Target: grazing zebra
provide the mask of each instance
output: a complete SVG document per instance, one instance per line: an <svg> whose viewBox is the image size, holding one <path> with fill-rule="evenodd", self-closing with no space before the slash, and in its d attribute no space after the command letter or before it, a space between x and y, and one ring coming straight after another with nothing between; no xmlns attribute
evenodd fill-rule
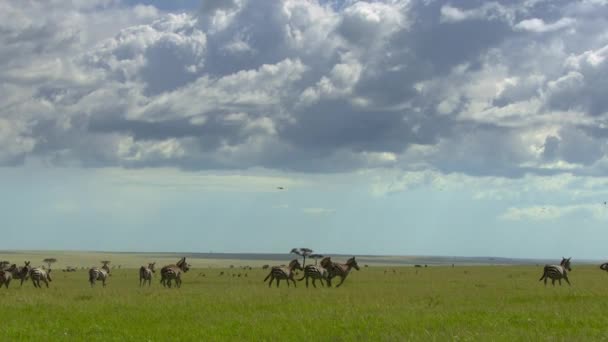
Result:
<svg viewBox="0 0 608 342"><path fill-rule="evenodd" d="M96 281L102 281L102 284L104 288L106 285L106 280L110 275L110 269L107 262L103 262L103 266L101 268L95 267L90 268L89 271L89 280L91 287L94 287Z"/></svg>
<svg viewBox="0 0 608 342"><path fill-rule="evenodd" d="M294 270L297 269L301 270L303 269L298 260L294 258L286 267L278 266L272 267L270 272L264 280L265 283L270 277L269 288L275 278L277 287L279 287L280 280L286 279L289 288L289 280L293 281L294 287L297 287L294 277Z"/></svg>
<svg viewBox="0 0 608 342"><path fill-rule="evenodd" d="M570 258L563 258L559 265L545 265L544 267L543 274L539 280L540 281L544 280L545 287L547 283L547 278L551 278L553 287L555 284L555 280L558 280L561 287L561 281L562 277L570 286L569 278L568 280L567 272L571 271L570 262Z"/></svg>
<svg viewBox="0 0 608 342"><path fill-rule="evenodd" d="M2 286L3 285L8 289L10 283L12 279L12 274L10 271L6 270L2 270L1 272L0 270L0 289Z"/></svg>
<svg viewBox="0 0 608 342"><path fill-rule="evenodd" d="M12 279L19 279L20 281L20 286L22 286L24 281L25 281L29 278L29 274L31 269L29 261L25 261L23 266L16 266L16 264L12 264L6 271L10 272L12 277Z"/></svg>
<svg viewBox="0 0 608 342"><path fill-rule="evenodd" d="M331 279L337 276L341 278L340 283L335 287L340 287L352 269L353 268L359 271L359 267L354 257L348 259L345 264L336 263L331 261L330 257L325 257L321 262L321 266L327 269L329 273L327 280L328 286L331 287Z"/></svg>
<svg viewBox="0 0 608 342"><path fill-rule="evenodd" d="M50 274L51 273L51 269L46 270L43 268L35 267L37 268L32 268L30 271L30 276L32 280L33 285L37 288L41 288L40 281L44 282L47 288L50 287L48 283L52 281Z"/></svg>
<svg viewBox="0 0 608 342"><path fill-rule="evenodd" d="M154 272L155 274L155 262L151 263L149 263L147 267L145 266L141 266L139 270L140 287L144 286L147 280L148 286L150 286L153 274Z"/></svg>
<svg viewBox="0 0 608 342"><path fill-rule="evenodd" d="M306 279L306 286L308 289L309 278L312 278L312 284L316 289L316 280L319 279L323 287L324 285L324 280L327 280L329 274L327 270L321 266L311 265L306 265L304 268L304 274L302 278L298 279L298 281L303 281L301 280Z"/></svg>
<svg viewBox="0 0 608 342"><path fill-rule="evenodd" d="M603 271L608 271L608 263L604 263L600 265L600 269L605 270Z"/></svg>
<svg viewBox="0 0 608 342"><path fill-rule="evenodd" d="M161 270L161 283L164 285L162 286L171 288L171 281L175 280L176 287L181 287L182 280L181 279L181 274L186 272L190 269L190 265L186 262L186 258L182 257L176 264L164 266Z"/></svg>

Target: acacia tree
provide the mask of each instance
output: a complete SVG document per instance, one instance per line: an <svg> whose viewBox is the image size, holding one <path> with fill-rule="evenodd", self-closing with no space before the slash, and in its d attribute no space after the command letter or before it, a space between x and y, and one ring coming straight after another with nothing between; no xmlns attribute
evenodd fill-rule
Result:
<svg viewBox="0 0 608 342"><path fill-rule="evenodd" d="M312 254L313 252L313 250L308 248L293 248L290 253L298 255L303 257L303 260L302 267L306 267L305 266L306 257Z"/></svg>
<svg viewBox="0 0 608 342"><path fill-rule="evenodd" d="M318 263L318 259L320 259L324 257L323 255L319 254L310 254L309 257L310 258L314 260L315 260L315 265L319 264Z"/></svg>
<svg viewBox="0 0 608 342"><path fill-rule="evenodd" d="M57 263L57 259L55 258L46 258L42 261L45 262L47 264L49 269L51 269L51 264L55 263L56 261Z"/></svg>

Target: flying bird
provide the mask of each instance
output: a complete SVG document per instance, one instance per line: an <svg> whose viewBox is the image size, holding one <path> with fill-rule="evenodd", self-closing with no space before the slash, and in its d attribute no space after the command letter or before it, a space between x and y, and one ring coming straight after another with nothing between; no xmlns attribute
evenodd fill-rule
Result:
<svg viewBox="0 0 608 342"><path fill-rule="evenodd" d="M282 190L285 188L280 186L278 187L277 188L277 189Z"/></svg>

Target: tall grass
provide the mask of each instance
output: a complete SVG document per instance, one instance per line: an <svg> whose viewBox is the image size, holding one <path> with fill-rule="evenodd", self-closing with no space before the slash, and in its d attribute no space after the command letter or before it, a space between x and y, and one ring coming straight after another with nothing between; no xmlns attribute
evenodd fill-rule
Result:
<svg viewBox="0 0 608 342"><path fill-rule="evenodd" d="M575 267L570 276L572 286L545 286L538 280L543 268L517 266L398 268L385 274L385 267L372 267L353 272L340 288L305 288L304 282L298 282L298 288L288 288L283 281L280 288L270 288L262 282L267 270L244 271L240 269L194 269L184 275L182 289L164 289L159 283L158 273L151 288L139 288L137 269L114 270L106 288L89 286L86 271L67 273L53 271L54 278L50 288L35 289L30 281L21 288L14 282L10 288L0 290L0 319L1 325L0 340L77 341L198 341L228 340L285 341L313 340L318 341L398 341L409 340L432 341L459 340L502 341L525 340L608 340L608 274L592 266ZM241 277L231 276L240 273Z"/></svg>

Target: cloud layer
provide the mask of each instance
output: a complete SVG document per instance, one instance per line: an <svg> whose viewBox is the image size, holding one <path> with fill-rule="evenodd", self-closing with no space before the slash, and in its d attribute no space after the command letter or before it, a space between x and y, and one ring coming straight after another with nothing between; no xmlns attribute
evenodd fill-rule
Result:
<svg viewBox="0 0 608 342"><path fill-rule="evenodd" d="M457 172L475 176L521 177L527 174L604 175L607 166L608 102L604 93L608 85L608 6L600 1L514 1L507 4L481 1L300 1L205 1L197 12L171 13L147 5L130 6L116 0L94 0L65 2L8 1L0 4L0 161L1 165L18 165L31 158L53 165L141 167L177 167L191 170L263 168L307 172L337 172L371 168L430 169L443 173Z"/></svg>

